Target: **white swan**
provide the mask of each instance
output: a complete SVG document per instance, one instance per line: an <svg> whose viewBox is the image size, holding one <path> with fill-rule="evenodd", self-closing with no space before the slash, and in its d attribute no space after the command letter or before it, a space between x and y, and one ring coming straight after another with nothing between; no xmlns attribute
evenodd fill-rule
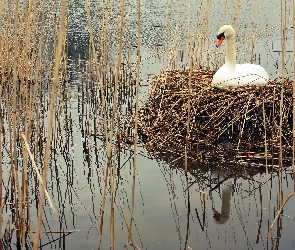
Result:
<svg viewBox="0 0 295 250"><path fill-rule="evenodd" d="M228 25L224 25L219 31L217 38L218 39L216 47L219 47L222 43L225 38L226 40L226 53L225 64L217 71L213 77L212 84L215 87L225 88L230 86L235 87L243 86L248 85L256 85L263 86L267 84L269 79L268 73L266 72L264 68L259 65L251 64L247 63L243 64L236 64L236 59L235 36L235 32L232 26Z"/></svg>

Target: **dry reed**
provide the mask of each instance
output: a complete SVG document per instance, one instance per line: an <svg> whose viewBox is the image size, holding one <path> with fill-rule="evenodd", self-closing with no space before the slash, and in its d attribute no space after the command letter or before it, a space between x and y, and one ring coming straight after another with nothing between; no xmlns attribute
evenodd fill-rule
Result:
<svg viewBox="0 0 295 250"><path fill-rule="evenodd" d="M59 34L58 41L55 53L55 64L54 68L52 85L50 97L49 116L47 132L47 137L44 162L42 179L39 205L38 214L38 219L36 228L36 232L33 245L34 250L38 249L39 235L41 228L42 219L44 203L44 199L46 191L47 176L47 172L49 163L49 157L51 149L50 148L51 144L52 128L53 117L54 111L55 97L57 90L59 82L60 66L61 60L64 52L63 48L66 41L65 39L65 35L67 31L66 22L67 14L66 16L67 4L68 4L66 0L62 1L61 16L61 22Z"/></svg>
<svg viewBox="0 0 295 250"><path fill-rule="evenodd" d="M141 66L140 68L141 61L140 63L141 57L141 29L140 25L141 17L141 2L142 1L138 0L137 4L138 8L138 13L137 18L138 22L137 35L138 36L137 43L137 66L136 70L135 103L135 111L134 118L135 116L134 131L134 141L133 162L132 183L132 200L130 216L130 220L128 230L128 237L127 242L130 243L131 241L131 245L135 246L132 237L132 232L133 220L135 205L135 199L136 173L137 155L138 133L138 122L139 102L139 98L140 76L140 72ZM128 250L128 245L127 248Z"/></svg>
<svg viewBox="0 0 295 250"><path fill-rule="evenodd" d="M293 177L295 183L295 135L295 105L293 105L293 139L293 146L292 161ZM293 0L293 27L295 27L295 0ZM293 83L293 104L295 103L295 81ZM295 75L295 51L294 49L293 61L293 72ZM293 35L294 44L294 48L295 48L295 31ZM293 74L293 79L295 80L295 76Z"/></svg>
<svg viewBox="0 0 295 250"><path fill-rule="evenodd" d="M1 199L1 212L4 206L13 208L11 212L15 231L10 231L6 230L6 234L12 237L12 233L15 232L17 247L22 248L29 247L29 243L33 238L31 218L31 211L32 207L30 193L32 193L34 187L29 186L30 181L28 174L32 172L29 167L34 158L39 160L33 163L37 167L43 164L42 159L43 147L41 141L45 137L44 132L44 112L46 108L46 92L47 84L52 75L54 65L57 71L55 77L55 82L59 80L59 73L62 73L58 66L60 61L56 61L56 65L52 64L52 41L54 44L54 33L47 33L48 29L55 28L60 26L60 20L55 16L59 11L59 7L50 2L37 3L34 1L26 2L14 1L3 1L0 6L1 10L0 21L3 28L0 35L1 39L0 43L1 51L0 56L1 82L0 86L1 100L1 117L0 121L1 139L1 148L4 143L9 149L8 157L10 157L10 169L8 172L9 178L7 179L5 199L11 194L10 203L3 203ZM67 38L64 37L65 31L62 31L60 35L63 36L63 44ZM23 144L20 139L22 135L25 139ZM38 183L35 187L38 193ZM1 213L2 220L4 217L2 211ZM49 123L53 122L51 117ZM10 243L6 242L8 247Z"/></svg>
<svg viewBox="0 0 295 250"><path fill-rule="evenodd" d="M276 217L275 218L270 226L269 230L266 236L267 239L269 235L272 231L275 223L275 221L276 223L282 214L284 208L290 199L295 196L295 192L290 194L289 194L287 198L286 198L284 202L283 201L278 212L277 213Z"/></svg>

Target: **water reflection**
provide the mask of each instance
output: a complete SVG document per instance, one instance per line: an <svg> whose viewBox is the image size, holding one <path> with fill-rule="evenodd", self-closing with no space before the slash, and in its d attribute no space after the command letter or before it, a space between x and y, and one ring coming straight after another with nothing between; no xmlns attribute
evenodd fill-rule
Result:
<svg viewBox="0 0 295 250"><path fill-rule="evenodd" d="M219 182L220 189L222 193L221 196L222 203L221 208L219 213L213 206L212 209L214 214L213 216L215 220L215 223L219 225L224 224L228 221L230 214L230 205L232 190L232 181L230 180L225 179L220 182L222 183Z"/></svg>
<svg viewBox="0 0 295 250"><path fill-rule="evenodd" d="M283 228L280 221L278 229L273 236L272 240L266 240L265 236L278 208L277 203L277 187L278 181L276 171L270 171L265 174L265 168L256 169L250 168L241 164L229 164L225 162L214 163L214 162L203 163L203 167L200 167L198 163L190 165L190 169L187 175L184 170L183 163L179 159L178 164L174 162L173 168L163 165L163 176L167 182L167 186L171 197L170 204L181 249L192 248L197 246L205 249L210 247L214 249L228 249L229 245L232 247L238 247L242 249L271 249L276 248L275 243L278 247L281 239L285 243L288 236L282 234ZM292 176L285 171L286 177L289 181L293 181ZM172 157L166 155L166 159L169 158L172 163ZM293 213L290 206L287 213ZM292 188L284 191L287 192L292 192ZM291 227L285 223L284 226L290 229Z"/></svg>

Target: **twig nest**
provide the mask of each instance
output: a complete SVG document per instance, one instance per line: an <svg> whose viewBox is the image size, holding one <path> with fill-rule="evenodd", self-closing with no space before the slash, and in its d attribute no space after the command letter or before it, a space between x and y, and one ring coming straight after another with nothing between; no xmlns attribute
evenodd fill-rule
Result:
<svg viewBox="0 0 295 250"><path fill-rule="evenodd" d="M292 81L286 81L282 84L279 79L271 80L267 86L249 86L222 90L211 87L211 82L214 72L208 71L169 71L164 74L156 75L153 80L147 101L140 109L139 116L139 131L148 148L153 151L184 151L185 147L189 151L194 152L202 147L218 145L224 148L237 148L241 150L263 150L267 147L278 147L280 139L280 124L282 124L282 142L284 148L290 148L292 144L292 123L293 119L292 108ZM282 96L282 107L280 105Z"/></svg>

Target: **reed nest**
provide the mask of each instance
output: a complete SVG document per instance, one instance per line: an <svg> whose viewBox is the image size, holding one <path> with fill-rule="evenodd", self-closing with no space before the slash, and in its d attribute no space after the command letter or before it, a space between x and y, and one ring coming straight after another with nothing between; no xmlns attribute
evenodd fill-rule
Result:
<svg viewBox="0 0 295 250"><path fill-rule="evenodd" d="M223 90L212 87L211 82L214 72L210 71L178 71L174 70L158 75L153 78L147 100L139 111L138 125L141 138L148 150L155 153L160 152L181 153L185 151L197 155L203 154L214 147L216 154L220 154L220 150L227 151L233 149L243 155L252 155L269 150L280 147L280 125L281 123L282 145L283 149L292 150L292 124L293 120L292 107L292 81L286 79L283 85L281 79L270 80L267 86L248 86ZM282 98L282 106L280 104Z"/></svg>

